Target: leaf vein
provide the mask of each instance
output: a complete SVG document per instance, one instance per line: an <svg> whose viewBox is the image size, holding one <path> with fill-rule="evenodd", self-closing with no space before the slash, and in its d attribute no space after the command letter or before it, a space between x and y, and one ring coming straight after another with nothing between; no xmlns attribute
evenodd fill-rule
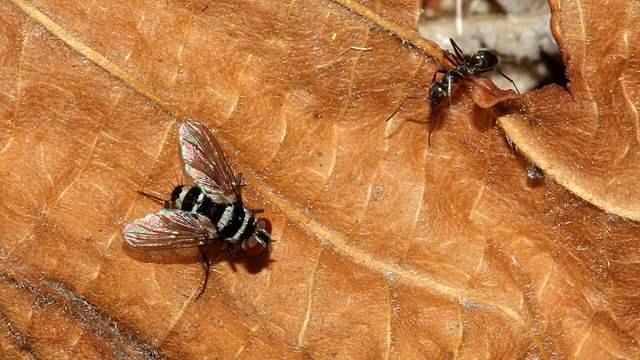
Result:
<svg viewBox="0 0 640 360"><path fill-rule="evenodd" d="M318 268L319 268L320 260L323 250L321 247L317 255L315 263L308 281L307 298L307 303L306 307L305 316L302 323L300 331L297 337L297 347L300 348L301 347L305 332L309 322L311 315L313 299L313 292L315 279Z"/></svg>

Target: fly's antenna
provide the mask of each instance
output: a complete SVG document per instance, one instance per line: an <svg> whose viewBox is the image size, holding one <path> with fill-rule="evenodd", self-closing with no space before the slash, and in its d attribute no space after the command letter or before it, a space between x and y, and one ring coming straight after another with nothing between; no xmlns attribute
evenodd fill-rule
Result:
<svg viewBox="0 0 640 360"><path fill-rule="evenodd" d="M159 197L145 192L140 190L136 190L139 194L151 199L154 201L159 203L162 204L165 209L171 208L170 207L170 201L163 199Z"/></svg>

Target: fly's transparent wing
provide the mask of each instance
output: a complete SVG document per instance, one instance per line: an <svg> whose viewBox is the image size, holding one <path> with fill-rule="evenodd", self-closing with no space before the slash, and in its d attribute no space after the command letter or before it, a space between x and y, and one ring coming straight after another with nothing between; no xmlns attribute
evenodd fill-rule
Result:
<svg viewBox="0 0 640 360"><path fill-rule="evenodd" d="M179 133L179 139L181 147L182 156L184 160L187 173L191 176L197 185L204 190L207 195L212 198L215 202L229 204L240 198L239 193L239 184L236 184L235 174L229 162L220 146L209 129L203 125L197 122L190 121L182 124Z"/></svg>
<svg viewBox="0 0 640 360"><path fill-rule="evenodd" d="M170 249L201 246L217 241L217 231L215 227L207 217L203 215L195 213L187 212L181 210L165 209L155 213L149 214L130 223L123 230L123 234L126 241L129 245L137 248Z"/></svg>

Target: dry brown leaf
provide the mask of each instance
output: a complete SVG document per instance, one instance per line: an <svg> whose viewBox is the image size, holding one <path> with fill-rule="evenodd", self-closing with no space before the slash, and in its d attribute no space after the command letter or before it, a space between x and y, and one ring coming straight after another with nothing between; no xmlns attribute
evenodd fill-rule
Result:
<svg viewBox="0 0 640 360"><path fill-rule="evenodd" d="M0 70L0 181L0 245L0 352L11 358L453 358L637 358L638 258L638 224L608 214L577 198L552 181L530 181L525 176L526 161L513 151L493 124L492 110L474 105L471 91L461 84L450 107L441 108L442 126L434 135L432 152L427 149L428 105L409 96L424 95L441 52L415 35L417 2L243 2L103 2L93 4L11 1L0 2L0 39L3 51ZM136 194L135 189L168 192L180 165L174 124L189 117L217 129L218 138L247 179L246 195L253 206L265 208L274 228L271 256L247 257L231 262L218 247L208 250L216 260L209 286L201 299L195 300L202 274L197 250L153 252L127 249L120 233L124 224L159 207ZM482 93L476 100L492 105Z"/></svg>
<svg viewBox="0 0 640 360"><path fill-rule="evenodd" d="M637 180L640 175L640 124L638 114L640 99L640 68L638 46L640 33L637 26L640 9L637 2L614 1L605 5L600 1L557 1L552 1L552 29L562 50L569 80L568 92L558 87L550 87L529 95L513 108L510 115L500 120L507 134L523 153L558 182L579 196L608 212L640 221L640 187Z"/></svg>

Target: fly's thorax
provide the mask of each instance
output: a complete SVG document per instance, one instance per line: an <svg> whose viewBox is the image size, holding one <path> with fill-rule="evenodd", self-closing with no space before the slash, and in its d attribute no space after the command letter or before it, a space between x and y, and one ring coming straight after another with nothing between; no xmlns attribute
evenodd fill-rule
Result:
<svg viewBox="0 0 640 360"><path fill-rule="evenodd" d="M182 205L186 196L188 192L192 187L193 186L181 185L177 185L172 192L171 197L171 202L172 208L177 209L182 209Z"/></svg>
<svg viewBox="0 0 640 360"><path fill-rule="evenodd" d="M218 223L218 227L220 230L220 235L229 242L241 242L251 234L252 228L254 221L252 212L250 210L245 208L238 203L229 205L225 213L229 213L229 216L223 216Z"/></svg>

